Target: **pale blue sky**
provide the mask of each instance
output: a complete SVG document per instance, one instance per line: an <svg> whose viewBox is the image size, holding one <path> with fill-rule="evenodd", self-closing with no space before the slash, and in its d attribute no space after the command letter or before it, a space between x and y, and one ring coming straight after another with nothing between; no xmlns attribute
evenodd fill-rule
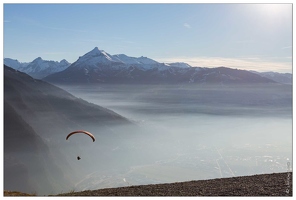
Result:
<svg viewBox="0 0 296 200"><path fill-rule="evenodd" d="M96 47L112 54L118 54L123 53L132 57L146 56L160 62L185 62L193 66L210 67L224 66L228 67L261 71L292 72L292 4L4 4L4 57L16 59L22 62L29 62L39 56L46 60L58 60L65 59L73 63L82 55Z"/></svg>

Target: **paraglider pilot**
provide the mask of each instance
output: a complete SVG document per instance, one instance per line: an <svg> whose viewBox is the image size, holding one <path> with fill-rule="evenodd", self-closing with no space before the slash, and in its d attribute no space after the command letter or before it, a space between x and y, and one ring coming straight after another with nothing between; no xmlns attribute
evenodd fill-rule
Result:
<svg viewBox="0 0 296 200"><path fill-rule="evenodd" d="M77 130L77 131L72 132L67 135L66 139L67 141L69 137L74 134L81 133L85 134L91 137L94 143L95 141L95 137L89 132L81 130ZM77 160L80 160L81 159L80 156L77 156Z"/></svg>

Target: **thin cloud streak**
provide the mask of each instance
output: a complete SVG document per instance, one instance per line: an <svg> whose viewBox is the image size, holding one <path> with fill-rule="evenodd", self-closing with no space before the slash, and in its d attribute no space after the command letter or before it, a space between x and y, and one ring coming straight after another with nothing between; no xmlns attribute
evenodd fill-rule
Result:
<svg viewBox="0 0 296 200"><path fill-rule="evenodd" d="M292 63L290 62L278 62L266 61L259 58L244 59L234 58L233 58L211 57L181 57L177 58L161 58L157 60L160 62L170 63L175 62L184 62L194 67L221 67L221 66L240 69L247 70L253 70L261 72L270 71L274 71L284 73L292 73Z"/></svg>
<svg viewBox="0 0 296 200"><path fill-rule="evenodd" d="M287 47L282 47L282 49L292 49L292 46L285 46Z"/></svg>
<svg viewBox="0 0 296 200"><path fill-rule="evenodd" d="M254 41L252 40L240 40L238 41L234 41L237 43L241 44L254 43Z"/></svg>
<svg viewBox="0 0 296 200"><path fill-rule="evenodd" d="M105 40L97 39L84 39L80 41L87 42L94 42L103 43L104 41Z"/></svg>
<svg viewBox="0 0 296 200"><path fill-rule="evenodd" d="M64 54L68 54L68 52L44 52L44 54L49 55L57 55Z"/></svg>
<svg viewBox="0 0 296 200"><path fill-rule="evenodd" d="M186 23L185 23L182 25L186 28L190 29L191 28L190 24Z"/></svg>
<svg viewBox="0 0 296 200"><path fill-rule="evenodd" d="M73 29L63 28L57 27L53 27L41 25L38 25L42 28L54 30L69 31L80 32L87 33L85 32L89 32L91 31L85 30Z"/></svg>

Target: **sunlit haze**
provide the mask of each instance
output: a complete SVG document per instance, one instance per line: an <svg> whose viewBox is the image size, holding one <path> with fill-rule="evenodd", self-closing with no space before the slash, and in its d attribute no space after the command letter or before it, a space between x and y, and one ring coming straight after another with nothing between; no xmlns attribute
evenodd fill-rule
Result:
<svg viewBox="0 0 296 200"><path fill-rule="evenodd" d="M59 61L63 59L73 63L82 55L96 47L111 54L124 54L135 57L145 56L160 62L186 62L192 66L205 67L217 67L222 66L234 68L262 71L292 72L292 4L195 4L190 4L4 4L4 57L17 59L21 62L30 62L36 58L41 57L46 60L52 60Z"/></svg>

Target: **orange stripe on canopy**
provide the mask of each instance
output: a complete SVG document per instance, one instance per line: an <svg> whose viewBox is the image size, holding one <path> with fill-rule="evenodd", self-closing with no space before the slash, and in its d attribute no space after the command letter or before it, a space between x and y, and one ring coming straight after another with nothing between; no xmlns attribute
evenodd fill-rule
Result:
<svg viewBox="0 0 296 200"><path fill-rule="evenodd" d="M82 130L78 130L73 132L72 132L67 135L66 139L67 141L69 137L74 134L81 133L85 134L91 137L94 143L95 139L94 134L93 136L90 132Z"/></svg>

